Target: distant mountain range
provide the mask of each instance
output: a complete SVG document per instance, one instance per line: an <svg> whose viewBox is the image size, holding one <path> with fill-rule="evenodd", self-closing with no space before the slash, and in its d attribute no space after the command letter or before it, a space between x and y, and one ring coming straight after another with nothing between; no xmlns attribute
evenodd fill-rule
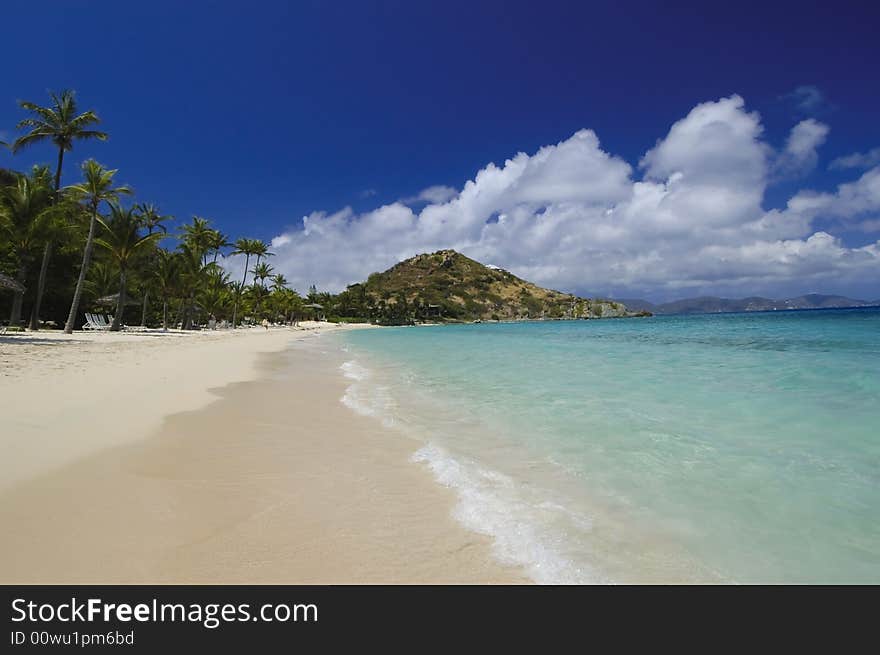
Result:
<svg viewBox="0 0 880 655"><path fill-rule="evenodd" d="M654 314L679 314L702 313L741 312L804 309L840 308L880 306L880 299L873 301L866 301L834 295L808 294L792 298L777 300L761 297L750 297L738 299L732 299L710 296L690 298L659 304L639 299L617 299L631 311L648 311Z"/></svg>

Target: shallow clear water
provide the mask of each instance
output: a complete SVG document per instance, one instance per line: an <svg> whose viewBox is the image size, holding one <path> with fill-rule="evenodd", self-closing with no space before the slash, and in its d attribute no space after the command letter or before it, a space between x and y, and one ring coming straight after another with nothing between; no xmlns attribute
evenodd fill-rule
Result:
<svg viewBox="0 0 880 655"><path fill-rule="evenodd" d="M353 331L343 335L348 362L342 372L352 380L343 402L422 442L415 458L430 466L438 480L459 492L456 516L469 527L494 536L498 558L522 564L540 582L730 581L739 582L880 582L880 310L824 310L820 311L657 317L646 319L446 326Z"/></svg>

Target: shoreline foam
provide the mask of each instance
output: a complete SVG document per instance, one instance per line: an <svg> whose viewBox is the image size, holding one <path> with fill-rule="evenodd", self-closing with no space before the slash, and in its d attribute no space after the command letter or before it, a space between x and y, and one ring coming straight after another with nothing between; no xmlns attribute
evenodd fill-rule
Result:
<svg viewBox="0 0 880 655"><path fill-rule="evenodd" d="M340 361L324 350L320 340L309 339L270 355L263 355L254 378L213 389L208 404L166 417L147 438L120 437L114 447L100 446L16 482L0 493L0 520L10 528L0 548L0 578L6 583L461 583L527 582L519 568L499 564L491 555L491 539L462 528L452 517L453 493L435 483L428 472L410 462L414 444L399 439L377 423L355 414L339 402L347 381L339 372ZM63 432L64 426L54 414L49 425L52 436ZM115 419L126 427L125 407L116 407ZM131 366L121 369L126 376L135 373Z"/></svg>

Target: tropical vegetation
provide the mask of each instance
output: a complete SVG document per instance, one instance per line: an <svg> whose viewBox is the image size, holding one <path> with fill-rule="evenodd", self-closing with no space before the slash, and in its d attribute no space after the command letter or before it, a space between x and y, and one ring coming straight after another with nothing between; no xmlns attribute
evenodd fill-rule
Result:
<svg viewBox="0 0 880 655"><path fill-rule="evenodd" d="M173 231L173 219L152 202L136 202L131 187L119 183L119 171L88 158L80 166L79 179L62 186L65 155L83 140L107 141L109 134L95 128L102 122L95 110L80 111L75 93L68 90L50 94L47 105L24 101L19 104L25 115L16 127L22 133L10 143L0 142L13 162L15 153L47 142L55 152L54 168L39 166L20 172L0 160L0 272L19 283L15 289L0 290L0 311L10 326L63 327L68 333L83 325L85 312L98 312L112 316L112 331L128 326L193 328L207 324L237 326L246 323L294 321L317 313L268 262L269 246L258 238L242 237L232 241L206 218L195 216ZM244 255L244 276L234 281L223 267L230 255Z"/></svg>
<svg viewBox="0 0 880 655"><path fill-rule="evenodd" d="M64 158L82 140L108 140L108 134L94 128L102 122L96 111L80 111L73 91L53 92L46 107L32 102L19 102L26 115L16 126L23 133L7 146L11 158L26 147L49 143L57 156L54 169L41 165L24 172L0 167L0 273L7 282L0 286L0 314L7 316L10 327L28 323L33 331L45 326L63 327L68 333L83 325L86 311L112 316L111 330L132 326L191 329L206 325L236 327L244 323L289 323L305 317L321 317L333 321L409 324L421 321L450 321L595 318L632 315L623 305L611 301L593 300L538 287L496 267L488 267L450 250L416 256L335 295L310 288L304 297L291 287L284 275L273 267L268 244L256 238L223 234L206 217L194 216L174 229L175 217L164 214L156 203L135 200L132 188L120 183L119 171L90 158L81 163L78 180L61 186Z"/></svg>

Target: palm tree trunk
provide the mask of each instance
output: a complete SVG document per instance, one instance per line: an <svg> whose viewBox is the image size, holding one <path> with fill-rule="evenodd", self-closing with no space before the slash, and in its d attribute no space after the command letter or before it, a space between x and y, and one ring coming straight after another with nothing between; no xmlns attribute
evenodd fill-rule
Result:
<svg viewBox="0 0 880 655"><path fill-rule="evenodd" d="M29 328L32 330L39 330L39 318L42 299L45 289L46 280L49 262L51 258L53 245L51 241L47 241L44 248L43 257L41 265L34 304L31 315Z"/></svg>
<svg viewBox="0 0 880 655"><path fill-rule="evenodd" d="M194 304L195 304L194 297L195 293L193 292L188 301L186 311L186 316L185 323L182 327L182 329L187 330L192 329Z"/></svg>
<svg viewBox="0 0 880 655"><path fill-rule="evenodd" d="M247 271L249 263L249 254L246 254L246 263L242 282L241 287L237 290L233 313L232 324L233 329L237 328L236 327L236 321L237 311L239 304L241 292L244 288L245 280L246 282Z"/></svg>
<svg viewBox="0 0 880 655"><path fill-rule="evenodd" d="M120 331L122 326L122 320L124 312L126 300L126 272L123 267L120 272L120 288L117 309L110 330L113 331Z"/></svg>
<svg viewBox="0 0 880 655"><path fill-rule="evenodd" d="M30 330L39 330L39 320L42 298L45 290L46 278L49 263L52 253L52 242L48 241L45 245L38 282L35 301L30 320ZM56 172L54 181L55 183L55 202L57 203L59 194L64 153L64 149L59 147Z"/></svg>
<svg viewBox="0 0 880 655"><path fill-rule="evenodd" d="M58 155L56 172L54 181L55 185L56 203L57 201L57 196L60 189L61 176L64 153L64 149L59 146L59 153Z"/></svg>
<svg viewBox="0 0 880 655"><path fill-rule="evenodd" d="M18 292L17 290L14 294L9 323L10 326L18 326L21 321L21 313L24 296L24 291ZM23 285L25 283L27 275L27 264L23 261L21 261L17 273L17 281Z"/></svg>
<svg viewBox="0 0 880 655"><path fill-rule="evenodd" d="M93 249L94 243L94 238L97 221L97 207L95 206L91 217L89 230L83 254L82 264L67 320L65 325L64 332L68 334L72 334L76 320Z"/></svg>
<svg viewBox="0 0 880 655"><path fill-rule="evenodd" d="M168 304L167 299L163 299L163 328L166 332L168 328L167 315L167 310Z"/></svg>
<svg viewBox="0 0 880 655"><path fill-rule="evenodd" d="M262 302L262 297L259 292L256 299L256 303L254 309L255 319L259 319ZM254 287L257 286L255 281Z"/></svg>
<svg viewBox="0 0 880 655"><path fill-rule="evenodd" d="M142 314L140 326L145 327L146 314L147 310L148 302L148 289L145 288L144 291L143 305L142 310Z"/></svg>

